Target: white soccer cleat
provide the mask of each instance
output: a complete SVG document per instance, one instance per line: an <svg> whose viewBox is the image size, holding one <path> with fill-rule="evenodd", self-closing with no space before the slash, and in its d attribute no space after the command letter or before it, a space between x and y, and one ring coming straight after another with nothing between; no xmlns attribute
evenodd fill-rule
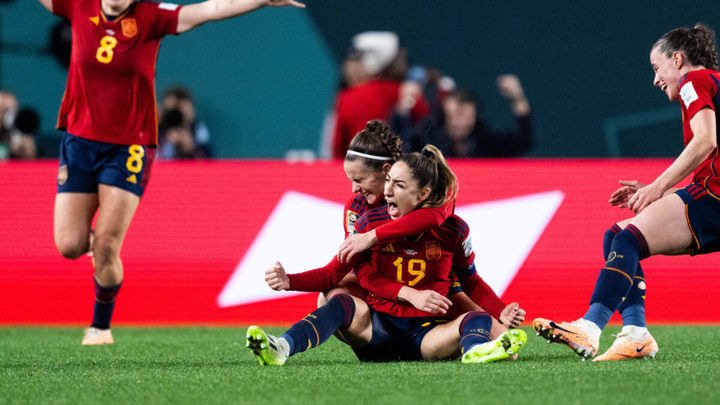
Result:
<svg viewBox="0 0 720 405"><path fill-rule="evenodd" d="M94 327L90 327L84 330L84 337L82 341L82 345L92 345L113 344L114 342L110 329L99 329Z"/></svg>
<svg viewBox="0 0 720 405"><path fill-rule="evenodd" d="M617 335L615 340L610 348L604 353L592 360L595 361L614 361L630 359L650 358L654 358L659 350L657 342L651 334L644 328L633 326L623 328L622 332Z"/></svg>

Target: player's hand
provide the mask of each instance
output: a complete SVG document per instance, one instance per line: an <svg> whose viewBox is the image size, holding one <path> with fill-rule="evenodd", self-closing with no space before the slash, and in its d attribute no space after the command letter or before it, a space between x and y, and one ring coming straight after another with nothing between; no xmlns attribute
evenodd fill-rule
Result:
<svg viewBox="0 0 720 405"><path fill-rule="evenodd" d="M274 7L292 6L302 8L306 8L305 4L292 0L268 0L268 5Z"/></svg>
<svg viewBox="0 0 720 405"><path fill-rule="evenodd" d="M412 304L416 309L433 314L444 315L453 303L448 298L432 290L418 290L408 287L402 287L408 289L406 300Z"/></svg>
<svg viewBox="0 0 720 405"><path fill-rule="evenodd" d="M290 281L283 267L280 262L276 262L270 269L266 270L265 275L265 280L269 287L276 291L285 290L289 290L290 286Z"/></svg>
<svg viewBox="0 0 720 405"><path fill-rule="evenodd" d="M367 250L374 246L377 241L375 230L366 233L350 235L339 247L338 256L338 260L342 263L347 263L351 261L354 256Z"/></svg>
<svg viewBox="0 0 720 405"><path fill-rule="evenodd" d="M619 208L623 208L627 207L628 202L631 197L636 193L639 188L645 187L645 184L640 183L637 181L618 181L622 186L610 195L609 203L613 206L618 206Z"/></svg>
<svg viewBox="0 0 720 405"><path fill-rule="evenodd" d="M500 315L499 321L504 325L510 328L515 328L519 326L524 320L526 312L521 308L520 308L518 303L514 302L506 306L503 310Z"/></svg>
<svg viewBox="0 0 720 405"><path fill-rule="evenodd" d="M639 213L652 203L664 196L664 190L653 183L642 187L637 190L628 201L627 207L635 213Z"/></svg>

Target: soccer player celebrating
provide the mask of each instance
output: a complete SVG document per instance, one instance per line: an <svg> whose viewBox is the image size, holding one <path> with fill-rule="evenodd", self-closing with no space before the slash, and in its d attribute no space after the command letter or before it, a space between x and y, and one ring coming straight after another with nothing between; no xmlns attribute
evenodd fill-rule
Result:
<svg viewBox="0 0 720 405"><path fill-rule="evenodd" d="M59 252L66 258L75 259L88 252L93 255L95 292L95 304L92 325L86 330L82 345L113 344L110 323L115 301L123 280L123 269L119 254L126 232L147 185L157 143L157 117L154 86L155 66L160 41L165 35L185 32L206 22L229 18L250 12L267 5L305 7L301 3L291 0L211 0L186 6L148 1L118 0L38 0L51 13L70 19L72 26L72 54L65 93L59 113L58 128L65 131L61 145L54 215L54 239ZM95 214L97 218L93 231L91 225Z"/></svg>
<svg viewBox="0 0 720 405"><path fill-rule="evenodd" d="M344 163L344 170L352 185L353 195L344 207L343 226L346 238L356 233L355 224L358 218L370 209L385 206L384 191L385 178L392 165L402 154L401 139L382 121L373 120L367 122L365 129L357 133L351 142ZM300 273L287 274L281 264L277 263L266 271L266 281L270 287L276 290L287 290L329 292L325 295L328 300L334 293L351 291L361 297L365 294L356 288L356 279L353 273L347 274L354 268L350 262L341 263L335 256L328 264L320 268ZM431 207L416 210L401 219L371 230L366 235L370 236L371 245L379 241L386 241L428 230L443 223L453 212L454 200L449 200L444 206L435 208ZM328 301L322 297L319 301L323 304Z"/></svg>
<svg viewBox="0 0 720 405"><path fill-rule="evenodd" d="M648 357L654 357L658 350L657 343L647 330L644 311L645 281L639 261L653 255L700 254L720 251L720 185L717 137L717 116L720 106L718 59L713 30L700 23L691 28L678 28L664 34L653 46L650 53L650 62L655 75L653 84L661 89L671 102L679 100L681 105L685 148L672 164L650 184L645 185L635 181L621 181L622 187L612 194L609 201L613 205L628 208L638 215L633 218L621 221L606 232L603 246L606 262L600 273L586 314L577 321L557 323L547 319L538 318L532 323L537 332L550 341L565 344L585 358L593 358L597 352L601 332L615 310L620 310L623 320L623 329L607 352L593 360L606 361ZM692 172L693 176L691 185L681 189L671 188Z"/></svg>
<svg viewBox="0 0 720 405"><path fill-rule="evenodd" d="M324 305L336 293L350 293L362 299L367 292L358 285L355 274L351 272L355 264L349 259L379 242L386 242L428 231L442 224L453 212L455 194L451 195L441 207L424 207L410 212L394 221L384 221L380 226L364 229L362 233L357 233L355 226L359 217L365 213L380 207L385 211L386 203L384 195L385 179L392 165L401 155L401 139L382 121L369 121L363 131L358 132L351 142L344 163L344 169L355 193L345 206L343 222L346 237L359 236L360 245L344 245L350 248L337 256L345 263L334 257L328 264L320 268L299 273L287 274L283 266L278 262L266 271L266 281L270 287L276 290L323 292L318 298L318 306ZM460 286L454 285L452 296L454 315L482 308L493 316L493 337L507 331L507 326L519 326L514 324L502 324L497 322L505 305L479 276L470 260L471 267L457 268L456 273Z"/></svg>
<svg viewBox="0 0 720 405"><path fill-rule="evenodd" d="M452 304L446 297L451 287L452 267L458 262L472 260L466 223L453 215L442 225L422 234L396 241L379 244L373 248L371 257L356 267L360 284L370 292L365 301L347 294L337 294L324 305L294 325L278 339L256 326L251 326L247 332L247 346L263 365L283 365L288 357L321 344L335 331L343 331L348 343L362 361L423 360L438 360L461 357L463 363L483 363L511 357L524 345L526 338L523 330L511 330L492 341L490 336L491 316L485 311L468 312L451 321L437 316ZM421 206L443 206L456 186L455 177L437 148L430 145L423 152L402 156L389 171L385 187L386 206L370 210L358 219L356 227L363 228L401 217ZM521 317L517 303L504 308L502 317L512 319Z"/></svg>

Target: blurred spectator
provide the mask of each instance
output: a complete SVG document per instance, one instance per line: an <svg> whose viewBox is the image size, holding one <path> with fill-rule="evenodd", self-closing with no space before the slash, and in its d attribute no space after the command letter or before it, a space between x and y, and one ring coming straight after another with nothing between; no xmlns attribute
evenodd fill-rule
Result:
<svg viewBox="0 0 720 405"><path fill-rule="evenodd" d="M400 46L399 39L395 33L370 31L358 34L354 37L348 57L343 64L344 89L338 95L335 118L335 127L332 138L332 158L344 158L350 141L357 132L363 129L368 121L376 119L388 120L399 97L400 87L408 71L406 50ZM410 108L409 118L414 122L418 121L429 114L429 107L421 95Z"/></svg>
<svg viewBox="0 0 720 405"><path fill-rule="evenodd" d="M12 92L5 90L0 90L0 159L5 159L9 157L10 129L12 128L15 117L18 111L18 102L16 97Z"/></svg>
<svg viewBox="0 0 720 405"><path fill-rule="evenodd" d="M9 147L9 154L12 159L34 160L37 156L37 148L35 139L39 126L40 121L38 113L34 109L28 108L21 108L15 117L9 136L10 140Z"/></svg>
<svg viewBox="0 0 720 405"><path fill-rule="evenodd" d="M420 151L425 144L430 143L440 148L446 157L506 157L522 155L533 145L532 124L530 114L530 105L525 96L519 80L516 75L502 75L497 78L497 84L501 94L510 102L511 109L517 121L517 129L509 132L495 132L478 115L477 101L468 90L456 89L438 98L440 107L418 125L412 125L409 108L412 103L412 98L417 97L422 90L420 84L409 86L402 91L404 95L398 103L392 117L392 126L403 139L405 147L412 151ZM443 87L447 88L447 82Z"/></svg>
<svg viewBox="0 0 720 405"><path fill-rule="evenodd" d="M161 114L159 126L159 154L162 159L194 159L212 157L212 151L209 143L210 139L210 134L206 125L196 119L194 106L190 92L184 87L177 86L167 89L164 93L161 103Z"/></svg>
<svg viewBox="0 0 720 405"><path fill-rule="evenodd" d="M370 76L363 65L361 53L351 47L341 65L340 90L345 90L367 82L370 78Z"/></svg>

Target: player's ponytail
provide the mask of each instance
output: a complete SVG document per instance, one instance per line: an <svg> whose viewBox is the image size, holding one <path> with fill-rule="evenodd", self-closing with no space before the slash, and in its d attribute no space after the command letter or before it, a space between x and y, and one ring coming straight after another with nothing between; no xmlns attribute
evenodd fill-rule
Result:
<svg viewBox="0 0 720 405"><path fill-rule="evenodd" d="M701 65L708 69L718 70L718 55L715 42L715 33L710 27L702 23L697 23L693 28L681 27L670 31L665 34L653 45L653 49L658 48L660 52L669 58L676 51L682 51L690 63L694 65Z"/></svg>
<svg viewBox="0 0 720 405"><path fill-rule="evenodd" d="M365 129L357 133L349 145L345 160L350 161L361 159L365 165L379 171L386 162L391 165L398 160L402 153L402 142L400 138L390 130L390 128L382 121L375 120L367 122Z"/></svg>
<svg viewBox="0 0 720 405"><path fill-rule="evenodd" d="M416 152L410 153L402 156L399 160L407 164L411 171L414 178L418 183L418 188L428 187L432 190L429 195L423 203L423 207L438 207L442 206L450 199L455 198L458 186L457 178L450 168L441 151L436 147L432 145L426 145L420 153Z"/></svg>

